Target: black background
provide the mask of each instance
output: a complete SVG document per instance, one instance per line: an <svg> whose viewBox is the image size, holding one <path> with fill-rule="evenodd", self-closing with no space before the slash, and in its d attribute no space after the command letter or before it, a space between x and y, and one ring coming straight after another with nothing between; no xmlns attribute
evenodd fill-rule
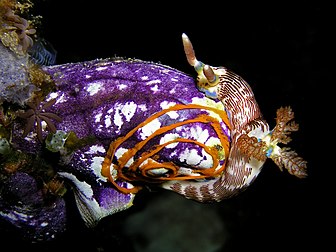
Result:
<svg viewBox="0 0 336 252"><path fill-rule="evenodd" d="M321 138L328 138L330 117L324 115L325 109L334 107L322 106L321 100L325 100L332 84L331 79L332 70L330 64L332 44L331 39L333 30L330 6L321 6L315 3L298 5L288 4L255 4L219 2L181 2L176 3L156 1L152 4L111 1L41 0L36 2L35 13L43 16L42 25L39 29L39 35L51 42L57 51L57 64L118 56L128 58L134 58L168 65L189 74L195 74L193 68L188 65L182 47L181 34L186 33L192 41L198 59L213 66L224 65L243 77L251 86L264 116L271 126L274 126L276 109L282 106L291 106L295 114L295 120L300 124L300 130L292 135L293 140L289 145L308 161L308 178L300 179L279 170L271 160L267 160L263 170L255 182L243 193L234 198L212 205L221 216L218 220L226 225L228 232L227 240L220 251L303 250L314 247L321 251L328 241L325 234L332 220L328 214L333 198L324 199L332 185L326 181L322 184L322 177L330 177L330 170L335 168L325 164L326 156ZM103 220L95 230L89 230L84 227L70 194L67 196L69 201L69 224L67 232L51 243L31 244L22 241L17 237L6 237L7 243L14 249L22 244L37 251L60 251L65 250L88 251L125 251L134 247L135 241L122 232L123 220L149 206L155 197L164 197L167 192L161 193L144 193L137 196L133 207ZM172 219L172 225L178 225ZM147 222L155 222L154 218Z"/></svg>

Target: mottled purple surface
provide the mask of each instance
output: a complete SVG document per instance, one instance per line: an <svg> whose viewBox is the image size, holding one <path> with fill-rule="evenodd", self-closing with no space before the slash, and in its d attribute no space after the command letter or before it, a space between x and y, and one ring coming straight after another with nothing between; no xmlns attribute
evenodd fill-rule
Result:
<svg viewBox="0 0 336 252"><path fill-rule="evenodd" d="M56 98L56 103L46 111L56 114L62 118L62 122L53 121L57 130L64 133L74 133L81 143L71 150L61 147L59 159L53 165L59 175L71 184L79 211L87 226L94 226L104 217L129 208L132 204L135 194L124 194L118 191L101 174L102 163L111 142L125 135L130 131L152 115L176 104L195 104L214 107L220 106L210 100L197 90L194 78L168 66L137 60L108 59L43 67L56 83L56 90L48 94L43 102ZM202 114L211 115L210 110L190 109L172 111L163 115L142 127L117 149L115 158L119 158L125 150L132 148L140 141L144 140L159 128L179 122L194 118ZM156 145L177 138L185 138L201 142L211 147L219 142L218 137L210 123L203 123L195 122L175 128L150 140L146 146L137 155ZM182 167L209 168L212 164L212 158L200 146L189 143L178 143L166 147L160 153L160 161L171 161ZM19 121L14 124L13 141L13 146L22 151L39 155L40 152L47 152L44 143L39 142L34 132L29 133L27 137L21 137L25 125ZM223 122L219 121L225 134L229 135L228 128ZM129 182L117 182L124 187L133 187ZM44 140L49 133L44 126L42 133ZM37 216L41 218L46 216Z"/></svg>
<svg viewBox="0 0 336 252"><path fill-rule="evenodd" d="M169 67L148 62L119 60L113 61L105 60L97 60L89 62L50 67L46 69L56 82L59 91L50 95L50 97L56 97L57 101L51 110L63 118L63 122L56 127L65 131L74 131L78 137L95 136L99 144L106 149L112 140L124 135L150 116L173 104L191 104L196 98L204 99L204 94L198 91L193 78L183 73ZM173 134L177 133L185 138L197 140L202 131L207 130L210 137L216 135L211 126L200 123L194 123L169 132ZM174 115L165 114L159 118L160 127L193 118L201 114L207 114L207 112L194 109L177 111ZM171 148L161 155L172 161L179 161L174 159L191 144L181 143L173 156L166 156L172 153ZM144 131L139 131L121 147L129 148L146 137ZM147 145L152 146L159 143L161 137L156 137ZM200 132L192 135L192 130ZM77 165L80 160L76 160Z"/></svg>
<svg viewBox="0 0 336 252"><path fill-rule="evenodd" d="M100 138L112 139L130 130L143 120L161 109L160 104L164 101L186 104L191 103L193 97L205 97L195 87L193 78L183 73L171 68L157 64L140 61L103 61L96 60L90 62L51 67L45 70L52 75L59 89L58 97L62 97L62 101L56 103L53 110L57 113L61 114L64 120L58 127L69 130L74 129L79 137L86 136L89 134L93 134ZM120 127L113 124L107 126L103 118L107 119L108 110L113 109L122 109L126 104L134 103L142 106L138 106L131 123L125 123ZM99 121L96 116L102 114ZM122 115L122 120L125 121L126 117ZM99 91L95 89L99 87Z"/></svg>

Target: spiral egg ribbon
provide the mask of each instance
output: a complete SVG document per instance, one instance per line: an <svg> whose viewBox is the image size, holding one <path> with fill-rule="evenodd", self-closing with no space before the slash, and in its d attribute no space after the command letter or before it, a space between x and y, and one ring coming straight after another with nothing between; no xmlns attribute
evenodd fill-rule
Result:
<svg viewBox="0 0 336 252"><path fill-rule="evenodd" d="M110 145L102 165L102 175L106 177L120 191L124 193L137 193L142 187L137 185L133 188L124 188L119 186L116 182L117 180L133 182L161 183L168 180L202 180L219 176L224 171L230 148L230 132L231 128L228 117L225 111L217 108L195 104L177 104L152 115L127 133L126 135L115 140ZM166 158L162 159L159 154L164 149L169 145L178 144L180 143L191 144L204 151L212 158L212 165L209 167L201 167L189 165L184 168L184 164L175 162ZM196 123L197 124L210 125L219 141L218 144L208 145L193 139L179 137L163 142L154 145L148 149L149 142L155 138L182 127ZM117 154L123 144L128 146L127 141L133 138L135 134L145 126L171 112L183 110L195 110L202 113L197 113L195 117L188 119L171 123L155 130L146 138L136 142L132 147L125 149L123 153L118 155Z"/></svg>

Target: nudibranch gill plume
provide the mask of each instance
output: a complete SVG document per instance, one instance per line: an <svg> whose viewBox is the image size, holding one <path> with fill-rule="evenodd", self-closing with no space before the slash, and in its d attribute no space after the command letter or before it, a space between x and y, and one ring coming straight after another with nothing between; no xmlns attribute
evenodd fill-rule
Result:
<svg viewBox="0 0 336 252"><path fill-rule="evenodd" d="M182 195L186 198L201 202L210 202L219 201L233 196L246 189L257 177L267 159L272 159L281 169L285 168L291 174L301 178L306 177L307 162L294 151L287 147L281 147L277 144L288 144L291 140L288 134L298 130L298 124L293 121L294 114L290 107L282 107L277 110L276 119L276 126L271 130L263 117L251 88L245 80L225 67L212 67L197 60L192 44L186 34L181 34L185 53L189 64L194 67L197 73L197 89L206 95L206 99L201 102L194 102L187 104L171 104L160 111L151 115L125 135L111 142L102 165L102 173L120 192L136 194L146 184L153 184ZM117 181L126 181L135 186L130 188L120 187ZM149 132L146 136L140 134L145 129ZM163 158L169 156L169 159Z"/></svg>

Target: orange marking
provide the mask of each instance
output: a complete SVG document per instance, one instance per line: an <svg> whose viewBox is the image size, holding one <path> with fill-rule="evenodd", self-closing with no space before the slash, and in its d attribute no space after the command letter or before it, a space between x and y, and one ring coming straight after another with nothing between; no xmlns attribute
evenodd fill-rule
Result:
<svg viewBox="0 0 336 252"><path fill-rule="evenodd" d="M220 116L222 120L228 127L231 131L231 128L227 114L223 111L215 108L194 104L182 105L184 104L178 104L152 115L130 131L123 137L118 138L110 144L109 148L103 162L101 173L120 191L124 193L135 193L141 189L141 187L135 187L130 189L119 186L115 181L111 174L111 164L116 171L117 178L121 180L127 181L162 182L168 180L187 180L207 178L218 176L225 169L225 165L229 154L230 143L228 138L223 131L218 120L208 115L202 114L195 118L171 124L160 128L144 140L139 142L132 148L123 154L118 160L118 164L112 164L112 160L119 146L133 135L138 130L155 119L163 115L168 112L189 109L201 109L215 112ZM156 136L160 135L180 126L195 122L206 123L210 123L217 134L225 153L225 160L221 168L216 170L219 164L218 155L218 149L207 146L204 144L191 139L178 138L162 144L155 145L152 149L141 154L142 155L129 166L125 172L125 166L129 160L151 140ZM170 144L179 142L192 143L201 147L212 157L213 163L212 167L207 169L192 169L196 176L188 175L178 175L179 166L171 162L167 162L159 163L155 161L155 155L165 147ZM166 168L169 172L160 177L150 177L149 171L157 168ZM146 164L142 164L145 160L149 160Z"/></svg>

